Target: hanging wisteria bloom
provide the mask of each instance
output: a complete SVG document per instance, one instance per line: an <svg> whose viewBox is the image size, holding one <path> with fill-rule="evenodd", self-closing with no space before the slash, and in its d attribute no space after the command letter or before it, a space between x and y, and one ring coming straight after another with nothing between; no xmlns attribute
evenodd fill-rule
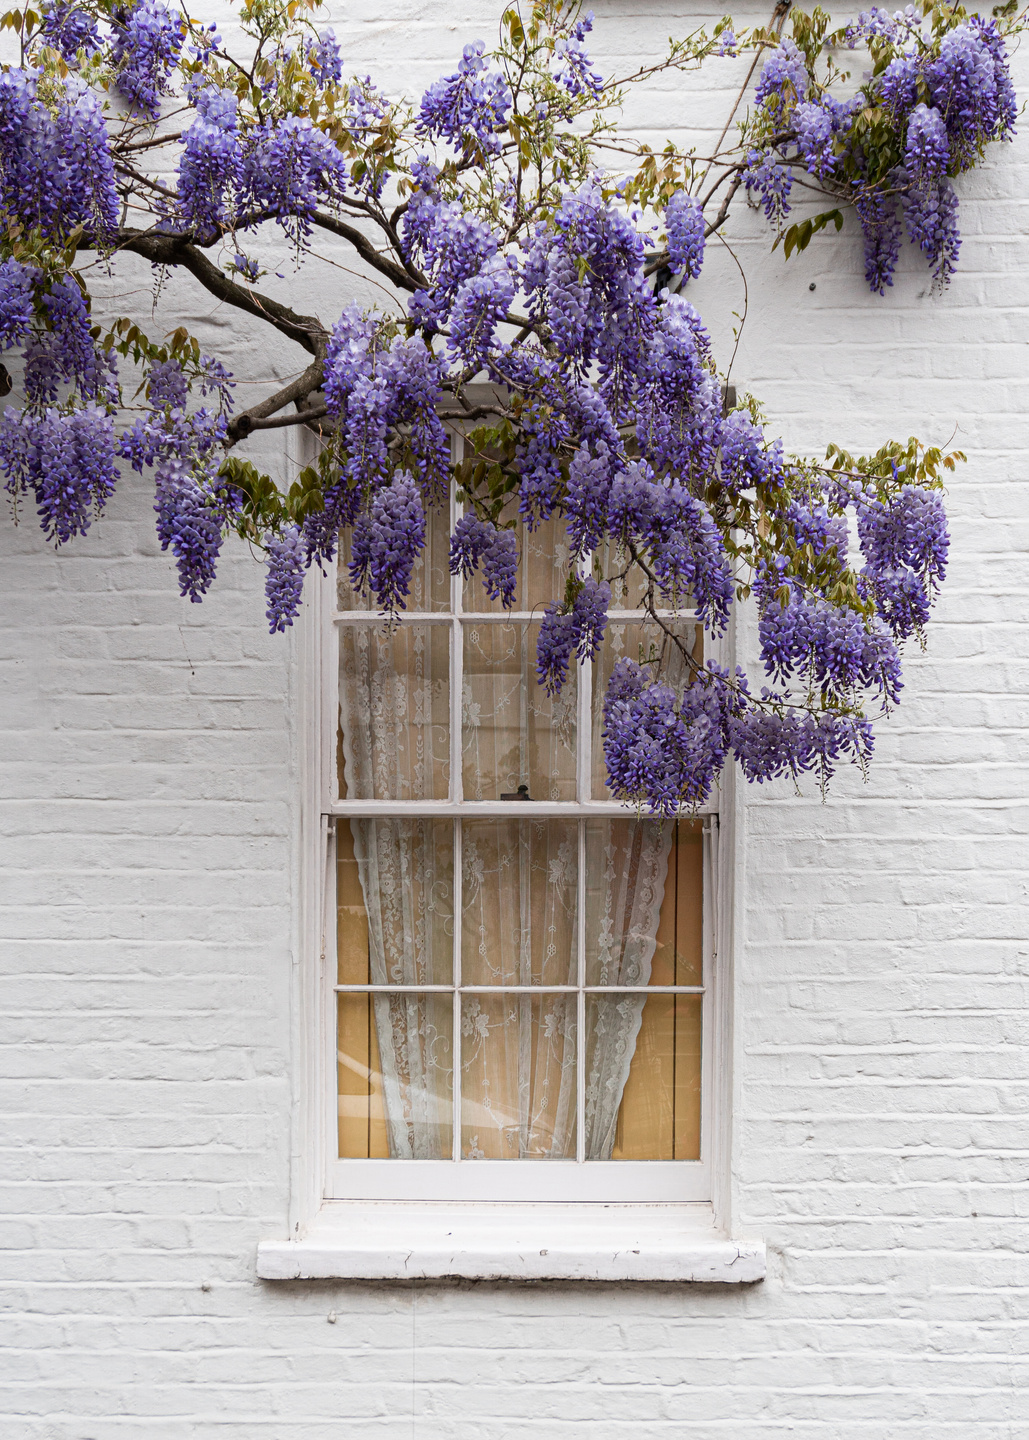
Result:
<svg viewBox="0 0 1029 1440"><path fill-rule="evenodd" d="M106 125L99 98L72 74L66 77L48 105L39 95L40 71L13 67L0 75L0 206L10 221L26 227L38 227L44 234L63 241L80 226L99 241L111 238L118 223L119 205Z"/></svg>
<svg viewBox="0 0 1029 1440"><path fill-rule="evenodd" d="M698 278L703 262L705 239L705 225L702 207L696 199L683 191L677 191L669 202L665 213L669 265L673 274L681 274L688 278Z"/></svg>
<svg viewBox="0 0 1029 1440"><path fill-rule="evenodd" d="M271 535L267 541L267 575L265 589L267 604L266 614L272 633L283 632L293 624L301 606L305 574L310 562L305 550L299 528L295 525L289 527L280 535Z"/></svg>
<svg viewBox="0 0 1029 1440"><path fill-rule="evenodd" d="M96 19L72 0L68 3L60 3L44 6L42 33L48 44L59 50L66 62L74 63L80 50L90 55L102 47Z"/></svg>
<svg viewBox="0 0 1029 1440"><path fill-rule="evenodd" d="M498 132L504 127L511 104L510 90L503 76L489 69L483 41L465 46L457 72L437 82L427 90L422 99L419 117L419 129L426 137L447 139L457 147L473 144L485 155L497 154L500 147Z"/></svg>
<svg viewBox="0 0 1029 1440"><path fill-rule="evenodd" d="M184 135L182 156L179 164L178 187L180 203L187 226L205 235L216 233L234 217L235 199L243 181L243 152L238 133L236 98L231 92L210 87L199 92L196 101L197 119Z"/></svg>
<svg viewBox="0 0 1029 1440"><path fill-rule="evenodd" d="M116 22L111 59L117 71L116 83L118 90L131 104L151 119L156 119L159 113L161 96L170 93L169 77L179 58L186 31L185 22L180 11L161 0L139 0L135 6L122 12L123 18Z"/></svg>

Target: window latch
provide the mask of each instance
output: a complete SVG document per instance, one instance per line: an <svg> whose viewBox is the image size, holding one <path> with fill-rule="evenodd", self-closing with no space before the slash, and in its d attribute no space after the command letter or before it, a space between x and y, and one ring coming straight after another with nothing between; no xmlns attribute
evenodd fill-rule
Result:
<svg viewBox="0 0 1029 1440"><path fill-rule="evenodd" d="M523 783L518 786L516 792L502 792L500 796L501 801L531 801L528 785Z"/></svg>

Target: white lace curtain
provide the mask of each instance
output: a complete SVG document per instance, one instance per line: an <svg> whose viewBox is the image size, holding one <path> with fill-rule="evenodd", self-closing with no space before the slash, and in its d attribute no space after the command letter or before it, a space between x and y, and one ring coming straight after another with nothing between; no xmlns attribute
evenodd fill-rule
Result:
<svg viewBox="0 0 1029 1440"><path fill-rule="evenodd" d="M648 984L668 862L671 826L625 819L587 821L586 915L578 915L578 822L532 818L531 804L512 803L511 817L462 822L462 916L454 917L452 822L417 819L355 819L350 822L369 925L370 977L374 984L422 985L451 983L454 923L461 924L462 983L498 987L491 994L464 995L461 1012L461 1154L469 1158L573 1158L576 1152L577 1004L575 994L513 994L503 986L576 984L578 925L585 923L588 985ZM352 798L439 799L447 794L449 749L446 626L402 625L390 635L377 626L345 625L341 633L340 689L345 792ZM575 798L575 686L552 704L534 681L535 627L489 622L465 627L463 786L467 798L496 799L526 783L532 800ZM397 1158L447 1158L451 1153L452 1082L450 995L376 995L374 1009L390 1155ZM623 1092L639 1032L645 995L587 996L584 1112L586 1157L610 1159ZM627 625L612 627L601 666L608 670L635 637Z"/></svg>

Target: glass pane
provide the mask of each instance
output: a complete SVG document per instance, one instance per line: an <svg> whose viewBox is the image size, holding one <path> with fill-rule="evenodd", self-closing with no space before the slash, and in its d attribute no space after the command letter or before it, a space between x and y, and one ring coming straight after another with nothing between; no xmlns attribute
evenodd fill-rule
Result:
<svg viewBox="0 0 1029 1440"><path fill-rule="evenodd" d="M657 940L651 971L650 983L657 985L699 986L704 984L703 965L703 858L704 850L703 821L678 821L673 827L667 877L657 933Z"/></svg>
<svg viewBox="0 0 1029 1440"><path fill-rule="evenodd" d="M614 541L606 538L594 555L595 564L599 565L600 573L609 580L611 591L610 610L642 608L642 602L647 590L647 578L635 565L624 575L629 563L627 553Z"/></svg>
<svg viewBox="0 0 1029 1440"><path fill-rule="evenodd" d="M576 1149L576 996L567 994L526 995L496 992L486 995L463 996L461 1018L462 1069L461 1152L465 1159L575 1159Z"/></svg>
<svg viewBox="0 0 1029 1440"><path fill-rule="evenodd" d="M352 819L337 823L338 982L342 984L391 984L430 985L451 983L453 956L453 821L422 818Z"/></svg>
<svg viewBox="0 0 1029 1440"><path fill-rule="evenodd" d="M585 1113L586 1159L665 1160L700 1159L702 997L698 995L625 995L618 997L588 997Z"/></svg>
<svg viewBox="0 0 1029 1440"><path fill-rule="evenodd" d="M575 821L513 820L464 821L462 833L462 982L470 985L575 984L577 971L577 825Z"/></svg>
<svg viewBox="0 0 1029 1440"><path fill-rule="evenodd" d="M622 658L628 658L640 665L646 661L649 674L675 688L681 688L686 683L688 664L677 644L653 623L613 622L608 625L601 649L593 668L592 709L592 794L595 799L611 799L603 750L603 705L608 682L615 667ZM675 635L699 663L702 658L703 629L690 622L668 622Z"/></svg>
<svg viewBox="0 0 1029 1440"><path fill-rule="evenodd" d="M565 523L556 517L542 523L535 531L530 532L520 522L516 528L520 560L515 602L512 608L521 611L528 611L547 602L563 599L571 558L571 552ZM482 582L481 570L464 582L462 604L465 610L478 613L503 613L505 608L500 600L490 600ZM504 513L502 519L512 518L518 514L516 501Z"/></svg>
<svg viewBox="0 0 1029 1440"><path fill-rule="evenodd" d="M389 1154L382 1089L382 1078L372 999L371 995L345 995L338 997L337 1061L338 1091L338 1154L346 1158L387 1158Z"/></svg>
<svg viewBox="0 0 1029 1440"><path fill-rule="evenodd" d="M630 610L643 608L649 587L647 576L635 565L630 567L629 557L619 543L607 538L593 554L593 570L609 581L611 588L610 610ZM667 610L690 611L693 607L692 595L688 592L676 595L657 589L654 597L657 608Z"/></svg>
<svg viewBox="0 0 1029 1440"><path fill-rule="evenodd" d="M340 736L338 749L340 797L354 799L447 799L449 783L449 626L444 624L400 624L389 633L382 624L340 624L339 629L340 663L339 670Z"/></svg>
<svg viewBox="0 0 1029 1440"><path fill-rule="evenodd" d="M336 827L337 976L338 984L371 984L371 970L368 915L354 841L353 822L339 819Z"/></svg>
<svg viewBox="0 0 1029 1440"><path fill-rule="evenodd" d="M586 830L586 984L591 985L702 985L703 912L702 907L703 846L702 821L664 822L628 819L591 819Z"/></svg>
<svg viewBox="0 0 1029 1440"><path fill-rule="evenodd" d="M449 515L439 508L433 508L426 515L426 544L413 569L410 590L406 608L411 611L449 611L451 590L449 567ZM337 578L337 606L340 611L369 610L375 613L377 608L373 599L354 590L351 584L348 569L351 556L351 532L349 528L341 537Z"/></svg>
<svg viewBox="0 0 1029 1440"><path fill-rule="evenodd" d="M526 787L527 800L569 801L575 799L576 676L571 674L560 695L552 700L536 680L536 648L539 624L469 623L463 626L464 648L463 719L463 783L465 800L495 800Z"/></svg>
<svg viewBox="0 0 1029 1440"><path fill-rule="evenodd" d="M338 1061L339 1155L348 1158L446 1159L452 1158L452 999L446 994L343 995L338 995Z"/></svg>

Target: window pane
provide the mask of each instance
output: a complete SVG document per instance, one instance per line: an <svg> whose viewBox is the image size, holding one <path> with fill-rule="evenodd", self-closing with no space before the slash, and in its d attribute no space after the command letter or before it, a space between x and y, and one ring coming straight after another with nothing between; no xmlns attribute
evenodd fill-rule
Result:
<svg viewBox="0 0 1029 1440"><path fill-rule="evenodd" d="M448 1159L452 1157L452 1003L450 995L383 994L369 995L338 995L338 1069L339 1155L348 1158Z"/></svg>
<svg viewBox="0 0 1029 1440"><path fill-rule="evenodd" d="M449 567L449 518L439 507L427 511L426 544L414 566L406 608L411 611L449 611L451 590ZM369 610L375 614L377 608L373 599L354 590L351 584L348 568L351 556L351 533L348 529L341 537L337 578L337 606L340 611Z"/></svg>
<svg viewBox="0 0 1029 1440"><path fill-rule="evenodd" d="M340 797L354 799L447 799L449 783L449 626L444 624L399 624L390 634L382 624L348 624L339 626L340 663L339 674L340 717L339 772Z"/></svg>
<svg viewBox="0 0 1029 1440"><path fill-rule="evenodd" d="M560 695L552 700L537 682L535 667L539 624L508 624L472 621L464 626L463 743L463 779L465 800L495 800L525 785L531 800L567 801L575 799L576 676L571 674Z"/></svg>
<svg viewBox="0 0 1029 1440"><path fill-rule="evenodd" d="M678 821L674 824L664 900L661 909L650 983L657 985L699 986L704 984L703 965L703 821Z"/></svg>
<svg viewBox="0 0 1029 1440"><path fill-rule="evenodd" d="M451 983L453 956L453 821L416 818L355 819L339 821L337 833L338 977L339 984L385 984L430 985Z"/></svg>
<svg viewBox="0 0 1029 1440"><path fill-rule="evenodd" d="M628 558L624 549L611 539L606 539L594 554L595 561L599 563L601 574L610 578L611 594L610 610L641 608L648 586L647 577L634 565L625 576L621 574L628 566Z"/></svg>
<svg viewBox="0 0 1029 1440"><path fill-rule="evenodd" d="M576 984L577 962L576 916L578 855L576 821L511 820L464 821L462 835L462 982L471 985L538 984Z"/></svg>
<svg viewBox="0 0 1029 1440"><path fill-rule="evenodd" d="M586 833L586 984L591 985L702 985L703 912L702 908L703 822L620 819L589 820Z"/></svg>
<svg viewBox="0 0 1029 1440"><path fill-rule="evenodd" d="M603 705L608 682L615 667L623 657L640 664L647 662L648 673L677 689L686 681L688 666L677 644L653 623L611 621L608 625L601 649L593 668L592 711L592 791L594 799L610 799L603 748ZM691 622L668 621L669 626L698 662L702 659L703 629Z"/></svg>
<svg viewBox="0 0 1029 1440"><path fill-rule="evenodd" d="M519 546L519 565L514 610L526 611L563 597L571 556L566 524L557 517L543 523L532 533L519 523L515 530ZM503 613L505 608L500 600L491 600L486 592L480 571L464 582L462 604L465 610L477 613ZM517 515L517 503L512 503L502 517L502 521Z"/></svg>
<svg viewBox="0 0 1029 1440"><path fill-rule="evenodd" d="M627 553L618 542L607 538L592 556L594 567L599 567L599 573L608 579L611 587L610 610L636 610L644 608L650 589L648 577L635 565L630 566ZM694 602L691 593L687 590L674 594L656 587L653 598L656 608L687 613L693 609Z"/></svg>
<svg viewBox="0 0 1029 1440"><path fill-rule="evenodd" d="M585 1118L587 1159L639 1160L700 1159L702 997L698 995L625 995L587 998L587 1032Z"/></svg>
<svg viewBox="0 0 1029 1440"><path fill-rule="evenodd" d="M461 1016L462 1069L461 1148L465 1159L574 1159L576 1151L576 995L563 994L496 994L463 996Z"/></svg>

